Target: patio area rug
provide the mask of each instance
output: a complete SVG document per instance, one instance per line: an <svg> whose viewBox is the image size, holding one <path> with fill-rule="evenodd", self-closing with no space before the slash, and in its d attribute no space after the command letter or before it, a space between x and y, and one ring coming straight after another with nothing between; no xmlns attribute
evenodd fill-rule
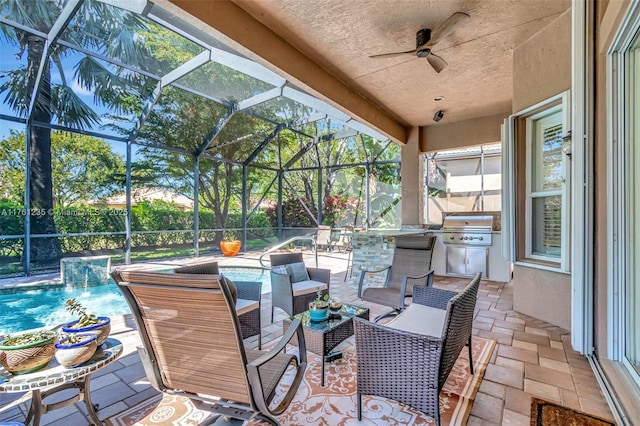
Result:
<svg viewBox="0 0 640 426"><path fill-rule="evenodd" d="M531 411L531 426L553 426L557 425L578 426L616 426L613 422L593 415L562 406L552 402L536 398L532 398Z"/></svg>
<svg viewBox="0 0 640 426"><path fill-rule="evenodd" d="M307 371L294 400L284 414L277 418L283 426L306 425L353 425L358 424L387 426L396 425L435 425L435 420L410 407L391 400L379 397L363 396L362 422L357 422L356 405L357 364L353 337L336 348L343 352L343 358L326 364L325 388L320 386L321 360L319 356L309 353ZM495 345L495 341L473 336L474 373L472 377L468 372L468 351L464 348L440 394L441 419L443 425L465 425L474 399ZM210 413L195 408L189 400L183 397L168 395L158 395L107 419L107 426L176 426L199 425ZM262 426L267 424L257 419L247 423L252 426Z"/></svg>

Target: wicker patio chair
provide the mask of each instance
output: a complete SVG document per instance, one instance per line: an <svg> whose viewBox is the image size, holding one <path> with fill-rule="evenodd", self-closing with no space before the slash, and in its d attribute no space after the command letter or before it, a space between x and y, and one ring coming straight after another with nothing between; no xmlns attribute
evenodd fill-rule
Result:
<svg viewBox="0 0 640 426"><path fill-rule="evenodd" d="M431 287L433 279L433 271L431 271L431 263L436 237L431 235L417 234L410 235L400 235L395 237L395 247L392 262L388 267L377 270L365 270L361 271L358 287L358 297L366 301L391 307L394 310L374 318L376 322L385 317L396 315L405 308L405 297L412 297L414 285ZM386 271L386 279L383 287L371 287L363 289L366 274L382 273Z"/></svg>
<svg viewBox="0 0 640 426"><path fill-rule="evenodd" d="M231 295L235 302L237 315L240 323L241 333L244 339L258 335L258 349L261 349L261 305L262 283L250 281L239 281L233 280L230 285ZM201 274L210 274L219 275L218 262L206 262L202 263L174 268L174 273Z"/></svg>
<svg viewBox="0 0 640 426"><path fill-rule="evenodd" d="M468 286L460 293L429 287L415 287L412 304L398 316L384 326L358 318L354 318L357 357L358 361L357 394L357 413L359 421L362 416L362 395L375 395L395 400L421 411L434 418L440 425L439 394L464 345L469 345L470 373L473 375L471 341L473 317L481 275L477 273Z"/></svg>
<svg viewBox="0 0 640 426"><path fill-rule="evenodd" d="M136 321L143 346L138 349L147 377L154 388L161 392L188 397L200 408L213 412L215 418L248 420L255 417L262 419L272 425L279 425L275 417L285 411L293 399L302 380L307 363L304 336L300 322L296 320L273 348L268 351L246 349L243 343L238 319L228 286L215 275L205 274L169 274L157 272L115 270L111 274L126 298ZM283 398L272 404L276 389L287 369L295 369L295 375ZM284 353L285 345L296 336L300 355Z"/></svg>
<svg viewBox="0 0 640 426"><path fill-rule="evenodd" d="M306 311L309 303L317 297L317 289L323 294L329 294L329 288L331 272L329 269L306 267L301 253L270 254L271 270L272 303L271 320L273 324L275 306L281 308L290 316Z"/></svg>

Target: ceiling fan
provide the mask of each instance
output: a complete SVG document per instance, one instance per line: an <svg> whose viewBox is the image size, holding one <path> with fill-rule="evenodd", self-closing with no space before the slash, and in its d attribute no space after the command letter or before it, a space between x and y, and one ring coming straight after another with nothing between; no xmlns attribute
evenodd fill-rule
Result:
<svg viewBox="0 0 640 426"><path fill-rule="evenodd" d="M435 30L433 32L429 29L421 29L416 34L416 48L412 50L373 55L370 58L390 57L405 54L414 54L420 58L425 58L438 74L449 64L441 57L433 53L431 48L453 31L456 24L462 20L470 17L467 13L461 12L455 12Z"/></svg>

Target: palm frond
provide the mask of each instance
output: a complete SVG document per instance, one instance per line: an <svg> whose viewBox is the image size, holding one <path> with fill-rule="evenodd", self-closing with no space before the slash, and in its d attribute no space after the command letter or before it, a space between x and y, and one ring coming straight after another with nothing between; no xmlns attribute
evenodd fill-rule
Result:
<svg viewBox="0 0 640 426"><path fill-rule="evenodd" d="M54 23L63 7L64 2L59 0L43 1L37 1L31 0L27 1L21 0L10 0L3 1L4 11L4 16L10 19L41 31L46 32L51 29Z"/></svg>
<svg viewBox="0 0 640 426"><path fill-rule="evenodd" d="M28 111L30 95L27 84L28 74L26 67L4 72L0 75L0 79L7 79L0 87L0 93L7 92L3 102L9 105L13 110L17 112L19 116L25 117Z"/></svg>
<svg viewBox="0 0 640 426"><path fill-rule="evenodd" d="M51 91L52 95L52 112L58 119L59 124L68 126L77 129L88 129L100 123L100 117L85 103L78 97L72 89L66 86L56 85L52 85Z"/></svg>
<svg viewBox="0 0 640 426"><path fill-rule="evenodd" d="M115 112L120 113L128 113L134 111L138 111L140 107L140 97L143 97L142 93L145 89L145 81L134 73L126 72L114 72L92 57L85 57L76 64L74 76L82 88L93 91L94 95L94 100L97 104L109 107ZM139 100L133 104L131 102L132 97Z"/></svg>

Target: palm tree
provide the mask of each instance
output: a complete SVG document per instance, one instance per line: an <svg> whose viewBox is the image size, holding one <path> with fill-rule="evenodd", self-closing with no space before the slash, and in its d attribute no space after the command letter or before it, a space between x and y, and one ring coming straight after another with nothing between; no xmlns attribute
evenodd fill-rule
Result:
<svg viewBox="0 0 640 426"><path fill-rule="evenodd" d="M3 18L25 25L15 27L0 25L2 33L6 40L18 48L16 56L19 60L26 54L26 66L2 72L5 81L0 87L0 94L5 93L4 102L20 116L27 119L27 136L31 145L28 153L29 171L29 203L32 211L47 212L47 214L31 216L31 235L56 233L53 211L53 192L50 124L55 116L58 125L81 130L100 124L100 116L73 91L72 86L75 82L86 90L92 91L96 104L116 112L140 112L143 98L150 94L154 83L123 67L110 65L82 52L94 52L107 58L115 58L121 63L144 69L157 75L159 64L144 45L144 33L149 30L148 24L141 16L92 0L77 3L71 2L66 7L77 7L76 13L66 14L64 0L1 0L0 7ZM31 238L30 258L33 264L44 264L57 261L61 254L58 238ZM73 81L69 81L65 73L71 61L75 62ZM51 74L52 66L60 73L61 83L52 83ZM59 19L63 29L56 34L50 34ZM40 34L49 34L50 40L46 40ZM72 45L81 46L79 50L71 49ZM57 43L60 38L64 38L65 44Z"/></svg>

